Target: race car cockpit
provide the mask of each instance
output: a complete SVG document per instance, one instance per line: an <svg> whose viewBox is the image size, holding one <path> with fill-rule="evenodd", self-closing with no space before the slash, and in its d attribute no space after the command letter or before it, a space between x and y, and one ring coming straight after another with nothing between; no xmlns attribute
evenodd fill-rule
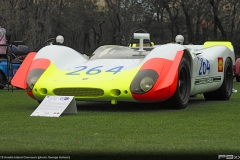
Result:
<svg viewBox="0 0 240 160"><path fill-rule="evenodd" d="M144 40L149 40L150 34L148 33L134 33L134 39L137 40L137 43L132 43L134 44L130 45L134 47L119 46L113 45L108 45L102 46L95 50L90 59L131 59L141 59L145 57L150 51L154 49L150 44L148 46L144 45Z"/></svg>

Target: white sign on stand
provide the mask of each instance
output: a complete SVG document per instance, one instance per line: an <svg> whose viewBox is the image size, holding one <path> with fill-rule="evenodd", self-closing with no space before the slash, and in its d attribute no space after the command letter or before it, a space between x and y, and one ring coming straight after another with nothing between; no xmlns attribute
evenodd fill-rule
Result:
<svg viewBox="0 0 240 160"><path fill-rule="evenodd" d="M79 113L77 111L76 102L74 96L46 96L39 106L38 107L30 116L35 116L52 117L58 117L62 114L75 114Z"/></svg>

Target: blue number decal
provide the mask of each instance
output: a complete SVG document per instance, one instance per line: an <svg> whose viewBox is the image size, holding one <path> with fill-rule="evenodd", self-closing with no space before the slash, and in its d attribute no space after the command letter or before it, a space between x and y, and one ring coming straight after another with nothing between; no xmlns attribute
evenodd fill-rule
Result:
<svg viewBox="0 0 240 160"><path fill-rule="evenodd" d="M100 69L96 69L104 66L99 66L92 68L85 73L91 75L99 74L101 71Z"/></svg>
<svg viewBox="0 0 240 160"><path fill-rule="evenodd" d="M206 68L206 63L202 61L202 71L204 76L206 74L206 70L207 66Z"/></svg>
<svg viewBox="0 0 240 160"><path fill-rule="evenodd" d="M79 69L72 72L66 73L66 75L79 75L79 72L86 69L88 67L86 66L77 66L79 67L75 67L75 69L80 68L82 69ZM81 67L82 67L83 68L81 68Z"/></svg>
<svg viewBox="0 0 240 160"><path fill-rule="evenodd" d="M106 71L107 72L114 72L114 74L115 74L121 71L121 69L125 66L120 66L113 68Z"/></svg>
<svg viewBox="0 0 240 160"><path fill-rule="evenodd" d="M209 60L202 58L198 58L199 62L200 60L199 65L200 63L199 73L197 74L201 75L210 74L210 64Z"/></svg>
<svg viewBox="0 0 240 160"><path fill-rule="evenodd" d="M98 66L93 68L92 68L86 71L86 74L91 75L93 75L98 74L102 72L102 70L98 68L102 68L104 66ZM76 70L65 74L68 75L77 75L81 74L79 72L87 69L87 66L79 66L74 68L78 70ZM117 66L119 67L115 67L105 71L106 72L113 72L113 74L115 74L121 71L124 66ZM78 69L79 68L81 69Z"/></svg>
<svg viewBox="0 0 240 160"><path fill-rule="evenodd" d="M201 61L199 71L199 75L202 75L202 65L203 59L201 58L199 58L197 59Z"/></svg>
<svg viewBox="0 0 240 160"><path fill-rule="evenodd" d="M210 73L210 64L208 60L206 60L207 62L207 69L209 75Z"/></svg>

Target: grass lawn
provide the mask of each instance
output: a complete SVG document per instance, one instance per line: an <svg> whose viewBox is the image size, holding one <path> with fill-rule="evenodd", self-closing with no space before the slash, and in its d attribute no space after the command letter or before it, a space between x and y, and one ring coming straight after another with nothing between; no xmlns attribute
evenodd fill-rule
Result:
<svg viewBox="0 0 240 160"><path fill-rule="evenodd" d="M211 155L215 160L220 155L224 155L228 154L239 155L240 151L239 125L240 119L239 113L240 95L240 83L234 82L234 88L238 90L238 93L234 93L229 101L205 101L202 95L190 100L188 108L183 110L175 110L159 109L156 105L142 104L123 104L111 105L108 103L100 103L82 102L78 103L78 115L65 115L58 118L42 117L29 117L39 104L36 101L28 97L23 90L14 90L13 92L5 90L0 90L0 160L2 155L12 155L16 156L21 155L55 155L59 156L84 155L95 155L91 158L105 159L107 154L107 156L114 155L138 155L137 159L142 158L147 155L153 156L164 155L165 160L175 154L175 158L181 155L196 155L195 160L200 155Z"/></svg>

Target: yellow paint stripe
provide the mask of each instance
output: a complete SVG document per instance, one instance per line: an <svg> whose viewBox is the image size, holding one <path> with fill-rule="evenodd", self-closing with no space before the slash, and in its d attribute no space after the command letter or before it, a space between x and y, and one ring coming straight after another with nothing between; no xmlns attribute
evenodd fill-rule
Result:
<svg viewBox="0 0 240 160"><path fill-rule="evenodd" d="M231 50L233 50L233 47L231 42L227 41L207 41L206 43L205 41L203 48L207 48L213 46L219 45L223 45L227 47Z"/></svg>

